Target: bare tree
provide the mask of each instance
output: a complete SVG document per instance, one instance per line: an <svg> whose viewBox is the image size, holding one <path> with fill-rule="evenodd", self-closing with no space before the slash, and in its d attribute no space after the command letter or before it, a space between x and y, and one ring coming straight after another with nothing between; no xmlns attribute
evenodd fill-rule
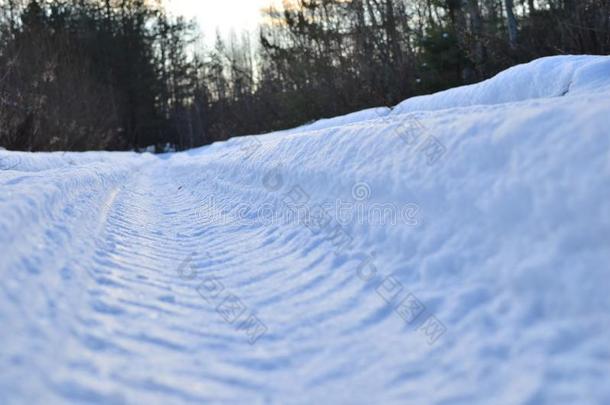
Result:
<svg viewBox="0 0 610 405"><path fill-rule="evenodd" d="M511 48L515 49L517 45L517 22L514 13L514 7L513 0L505 0L505 4L507 19L507 26L508 30L509 44Z"/></svg>

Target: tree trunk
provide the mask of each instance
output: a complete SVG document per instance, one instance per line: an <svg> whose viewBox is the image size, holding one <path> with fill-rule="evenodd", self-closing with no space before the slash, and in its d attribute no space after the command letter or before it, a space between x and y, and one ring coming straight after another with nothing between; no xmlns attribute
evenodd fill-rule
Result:
<svg viewBox="0 0 610 405"><path fill-rule="evenodd" d="M528 5L530 16L534 11L535 13L535 9L534 0L528 0Z"/></svg>
<svg viewBox="0 0 610 405"><path fill-rule="evenodd" d="M471 51L474 58L475 68L478 78L483 78L486 74L486 55L485 57L486 51L483 42L483 27L481 11L478 0L467 0L467 10L469 17L470 30L473 39Z"/></svg>
<svg viewBox="0 0 610 405"><path fill-rule="evenodd" d="M505 5L507 17L507 23L509 40L509 44L512 49L516 48L517 44L517 24L513 9L513 0L505 0Z"/></svg>

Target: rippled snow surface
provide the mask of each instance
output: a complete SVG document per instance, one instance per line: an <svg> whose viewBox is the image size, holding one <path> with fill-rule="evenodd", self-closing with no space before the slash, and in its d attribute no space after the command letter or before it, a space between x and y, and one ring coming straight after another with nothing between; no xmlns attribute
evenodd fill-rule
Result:
<svg viewBox="0 0 610 405"><path fill-rule="evenodd" d="M481 84L404 102L394 110L374 109L267 136L242 138L183 153L156 156L125 153L48 154L0 153L0 404L98 403L381 404L610 404L610 236L610 59L602 57L557 57L517 67Z"/></svg>

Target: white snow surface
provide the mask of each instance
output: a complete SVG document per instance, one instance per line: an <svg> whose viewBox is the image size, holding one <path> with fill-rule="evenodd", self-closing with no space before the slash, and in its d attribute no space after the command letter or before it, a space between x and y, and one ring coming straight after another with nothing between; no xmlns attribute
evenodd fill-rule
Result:
<svg viewBox="0 0 610 405"><path fill-rule="evenodd" d="M514 67L483 83L407 100L394 109L374 109L275 134L239 138L186 152L161 155L125 153L23 153L0 151L0 403L43 403L432 404L610 404L610 167L610 57L564 56L543 59Z"/></svg>
<svg viewBox="0 0 610 405"><path fill-rule="evenodd" d="M456 88L441 92L428 96L414 97L404 101L395 108L394 113L401 113L425 110L429 111L478 105L489 105L560 96L568 94L586 94L599 91L607 92L610 85L610 59L605 56L562 56L542 58L527 64L513 67L488 80L473 85Z"/></svg>

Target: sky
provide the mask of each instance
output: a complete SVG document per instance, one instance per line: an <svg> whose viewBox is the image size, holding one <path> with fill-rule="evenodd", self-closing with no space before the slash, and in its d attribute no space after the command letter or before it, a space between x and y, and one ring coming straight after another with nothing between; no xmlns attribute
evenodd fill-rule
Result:
<svg viewBox="0 0 610 405"><path fill-rule="evenodd" d="M252 31L256 29L258 24L261 19L261 9L266 7L278 0L165 0L166 7L173 15L182 15L188 19L195 18L199 24L201 30L205 37L205 42L211 45L214 41L217 28L223 36L227 36L233 29L237 33L246 30Z"/></svg>

